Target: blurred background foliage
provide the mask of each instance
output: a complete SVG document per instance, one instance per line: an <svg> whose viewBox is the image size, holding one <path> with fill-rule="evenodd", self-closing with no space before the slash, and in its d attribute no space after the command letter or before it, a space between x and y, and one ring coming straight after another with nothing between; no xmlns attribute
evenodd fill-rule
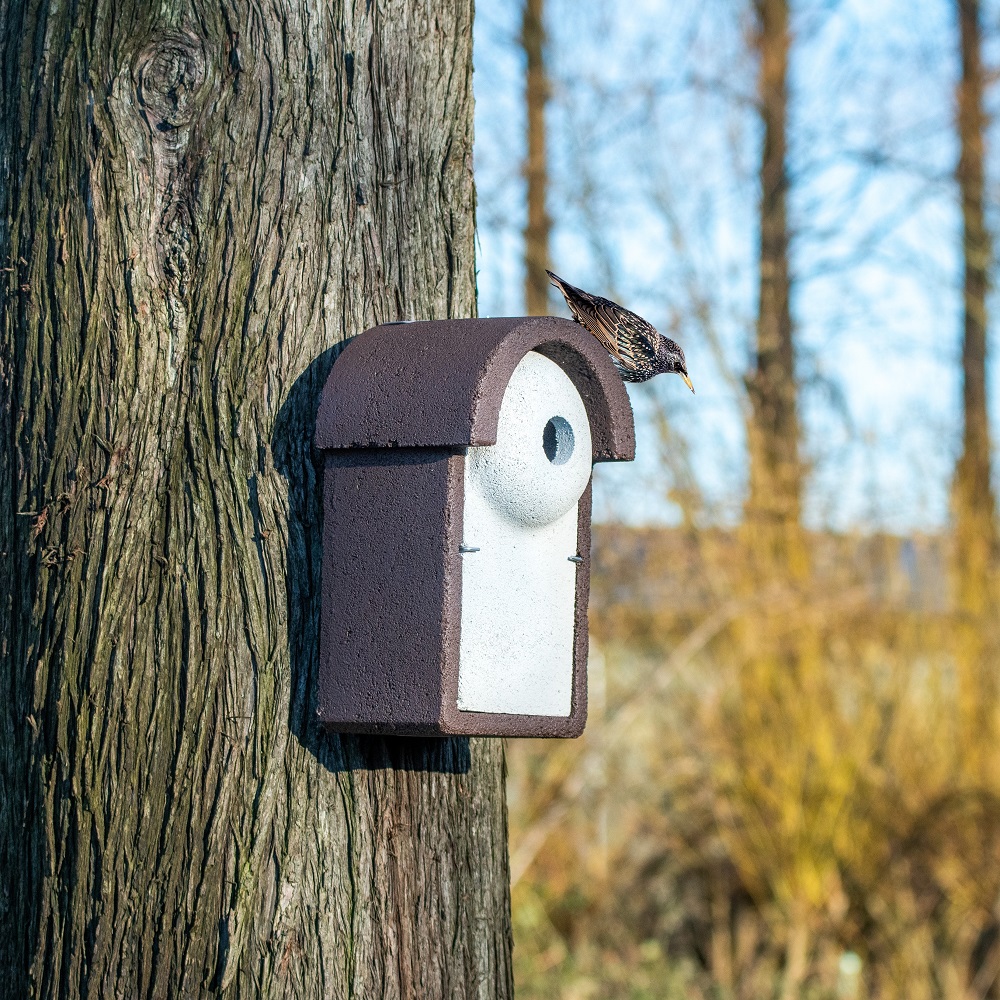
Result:
<svg viewBox="0 0 1000 1000"><path fill-rule="evenodd" d="M999 193L994 121L1000 73L1000 4L989 0L657 0L505 0L478 10L476 69L481 314L563 313L541 275L545 267L634 308L684 345L698 397L670 376L631 390L639 437L637 464L596 474L589 724L580 741L516 741L507 746L517 992L521 998L1000 998L1000 626L992 432L1000 403L989 363Z"/></svg>

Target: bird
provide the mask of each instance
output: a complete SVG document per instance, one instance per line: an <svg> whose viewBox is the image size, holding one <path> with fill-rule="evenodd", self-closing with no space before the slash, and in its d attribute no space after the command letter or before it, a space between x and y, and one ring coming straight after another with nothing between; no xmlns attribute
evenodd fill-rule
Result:
<svg viewBox="0 0 1000 1000"><path fill-rule="evenodd" d="M646 320L613 301L587 292L570 284L551 271L546 270L551 282L563 294L575 320L593 335L607 350L620 375L625 381L637 383L646 381L661 373L678 373L691 392L695 391L687 370L684 352L676 342L660 333Z"/></svg>

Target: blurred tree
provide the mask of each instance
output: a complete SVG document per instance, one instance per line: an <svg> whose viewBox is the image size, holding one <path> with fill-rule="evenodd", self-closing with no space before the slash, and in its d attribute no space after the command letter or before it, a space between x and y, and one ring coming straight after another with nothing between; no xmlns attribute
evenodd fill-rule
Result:
<svg viewBox="0 0 1000 1000"><path fill-rule="evenodd" d="M964 276L962 372L963 378L963 429L962 452L955 471L953 493L956 545L956 575L960 608L967 613L980 616L992 606L994 569L997 543L994 496L991 481L991 442L987 405L987 342L989 275L993 257L992 240L985 219L984 193L987 117L984 107L985 76L982 61L982 35L979 0L955 0L961 55L961 76L957 86L956 115L960 154L955 172L962 209L962 260Z"/></svg>
<svg viewBox="0 0 1000 1000"><path fill-rule="evenodd" d="M797 574L804 566L804 547L799 536L803 471L799 453L799 428L793 328L790 306L791 279L789 261L787 141L788 86L787 81L790 38L788 0L754 0L756 22L753 41L758 57L758 108L763 127L759 172L759 287L755 363L746 380L751 404L748 431L750 471L745 517L751 542L761 557L761 570Z"/></svg>
<svg viewBox="0 0 1000 1000"><path fill-rule="evenodd" d="M546 204L548 181L546 110L550 89L545 63L544 0L525 0L522 21L521 42L526 58L526 82L525 93L526 107L527 153L524 168L527 191L527 220L524 233L525 290L525 308L528 315L547 315L550 284L546 272L550 262L549 249L551 221Z"/></svg>

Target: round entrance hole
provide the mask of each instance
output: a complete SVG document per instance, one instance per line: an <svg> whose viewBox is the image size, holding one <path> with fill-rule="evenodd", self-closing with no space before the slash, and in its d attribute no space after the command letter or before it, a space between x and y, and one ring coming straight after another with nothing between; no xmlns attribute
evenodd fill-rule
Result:
<svg viewBox="0 0 1000 1000"><path fill-rule="evenodd" d="M571 457L574 450L574 435L570 423L564 418L560 416L554 416L546 423L543 433L543 449L548 460L555 465L564 465Z"/></svg>

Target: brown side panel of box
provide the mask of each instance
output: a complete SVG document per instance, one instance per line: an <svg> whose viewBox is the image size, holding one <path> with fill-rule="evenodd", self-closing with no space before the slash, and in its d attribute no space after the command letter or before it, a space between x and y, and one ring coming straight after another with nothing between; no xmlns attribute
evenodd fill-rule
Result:
<svg viewBox="0 0 1000 1000"><path fill-rule="evenodd" d="M587 715L588 605L589 595L592 487L589 483L578 504L577 552L584 560L577 565L575 614L573 690L570 715L566 717L522 715L460 711L457 706L459 658L458 635L454 638L445 656L441 729L442 733L506 737L563 738L580 736L585 726ZM460 615L460 590L449 593L453 616Z"/></svg>
<svg viewBox="0 0 1000 1000"><path fill-rule="evenodd" d="M318 716L333 729L346 732L430 734L440 733L442 652L455 645L456 637L445 634L445 606L457 573L458 545L455 504L461 504L462 456L446 449L362 449L327 453L325 470L323 580Z"/></svg>

